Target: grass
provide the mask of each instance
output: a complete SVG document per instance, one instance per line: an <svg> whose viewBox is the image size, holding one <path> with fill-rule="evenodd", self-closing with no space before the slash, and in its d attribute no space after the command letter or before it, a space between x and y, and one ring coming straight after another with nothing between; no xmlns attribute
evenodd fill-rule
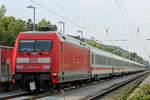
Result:
<svg viewBox="0 0 150 100"><path fill-rule="evenodd" d="M117 99L116 100L127 100L127 98L128 98L131 92L131 91L129 91L131 89L131 90L135 88L135 85L131 85L125 88L123 88L122 93L120 95L116 97ZM129 92L128 91L129 91Z"/></svg>
<svg viewBox="0 0 150 100"><path fill-rule="evenodd" d="M138 88L140 89L136 92L137 93L130 98L126 100L150 100L150 84L146 84L141 87Z"/></svg>
<svg viewBox="0 0 150 100"><path fill-rule="evenodd" d="M123 89L122 93L120 93L122 94L118 96L116 100L146 100L150 100L150 84L146 84L142 86L137 88L138 89L136 93L135 93L129 98L130 95L132 91L128 93L126 92L130 89L135 88L135 86L133 85L129 87ZM121 96L121 99L120 98Z"/></svg>

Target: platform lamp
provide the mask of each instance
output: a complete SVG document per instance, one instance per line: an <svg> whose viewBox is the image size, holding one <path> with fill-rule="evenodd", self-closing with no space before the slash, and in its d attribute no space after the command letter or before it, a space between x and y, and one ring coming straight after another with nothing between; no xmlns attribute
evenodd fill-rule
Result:
<svg viewBox="0 0 150 100"><path fill-rule="evenodd" d="M31 5L26 7L32 9L33 9L33 22L34 24L33 29L35 32L35 10L37 8Z"/></svg>

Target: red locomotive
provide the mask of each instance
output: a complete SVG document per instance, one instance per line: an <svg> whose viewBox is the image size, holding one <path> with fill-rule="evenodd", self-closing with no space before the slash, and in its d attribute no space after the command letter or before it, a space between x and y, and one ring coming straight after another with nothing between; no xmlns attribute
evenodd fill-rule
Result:
<svg viewBox="0 0 150 100"><path fill-rule="evenodd" d="M15 43L13 61L13 66L12 70L13 82L23 89L28 90L26 91L41 89L46 89L50 88L54 86L59 86L65 83L74 83L85 80L98 79L102 77L108 77L111 75L116 75L125 73L129 73L139 71L143 71L144 69L144 65L125 59L122 58L107 52L90 47L82 42L71 37L66 35L62 35L55 32L25 32L19 34L17 39Z"/></svg>
<svg viewBox="0 0 150 100"><path fill-rule="evenodd" d="M48 85L55 84L72 81L78 80L89 79L90 77L89 73L90 75L89 51L87 47L85 46L81 46L80 44L81 42L72 38L66 36L66 37L60 35L54 32L50 33L49 32L41 33L37 33L31 32L29 33L20 33L16 41L14 49L14 53L12 74L13 74L15 81L19 86L27 89L27 90L31 88L33 89L38 88L47 88Z"/></svg>

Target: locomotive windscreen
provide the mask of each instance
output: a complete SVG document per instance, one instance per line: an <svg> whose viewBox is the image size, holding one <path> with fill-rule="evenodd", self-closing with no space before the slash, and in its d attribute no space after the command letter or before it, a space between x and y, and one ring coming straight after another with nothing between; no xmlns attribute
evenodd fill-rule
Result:
<svg viewBox="0 0 150 100"><path fill-rule="evenodd" d="M35 45L35 51L49 51L51 46L51 40L36 40Z"/></svg>
<svg viewBox="0 0 150 100"><path fill-rule="evenodd" d="M51 46L51 42L53 41L49 40L20 40L19 45L19 51L50 51Z"/></svg>

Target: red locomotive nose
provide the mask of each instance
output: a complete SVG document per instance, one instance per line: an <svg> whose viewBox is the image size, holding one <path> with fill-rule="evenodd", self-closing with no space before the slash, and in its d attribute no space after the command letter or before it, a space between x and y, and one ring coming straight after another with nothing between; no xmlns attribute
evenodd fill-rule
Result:
<svg viewBox="0 0 150 100"><path fill-rule="evenodd" d="M50 72L51 61L50 57L51 59L51 55L52 49L51 50L52 43L52 39L48 38L50 39L39 39L39 37L30 39L26 38L25 39L26 35L25 33L25 37L24 37L19 40L18 51L16 59L16 71L19 72ZM37 36L36 34L35 37ZM27 35L29 35L28 33Z"/></svg>

